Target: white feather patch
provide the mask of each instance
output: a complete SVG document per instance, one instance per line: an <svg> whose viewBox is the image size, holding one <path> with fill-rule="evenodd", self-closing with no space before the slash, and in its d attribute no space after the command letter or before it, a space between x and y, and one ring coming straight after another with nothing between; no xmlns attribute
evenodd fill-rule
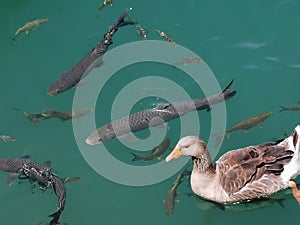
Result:
<svg viewBox="0 0 300 225"><path fill-rule="evenodd" d="M300 125L298 125L295 129L295 130L297 133L298 138L297 139L296 145L294 148L293 140L293 136L291 136L289 137L279 144L280 145L285 145L287 150L291 150L294 151L294 155L290 162L286 165L284 166L284 170L280 175L284 183L288 184L288 182L292 179L296 178L300 173L300 161L299 152L300 132Z"/></svg>

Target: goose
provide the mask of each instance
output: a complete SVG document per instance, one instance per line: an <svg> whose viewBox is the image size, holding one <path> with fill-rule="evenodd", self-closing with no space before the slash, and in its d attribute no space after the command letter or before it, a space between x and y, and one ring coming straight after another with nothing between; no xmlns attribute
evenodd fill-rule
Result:
<svg viewBox="0 0 300 225"><path fill-rule="evenodd" d="M213 164L205 142L201 139L195 136L186 136L180 139L176 146L169 155L164 159L168 162L174 159L184 156L191 156L193 161L193 169L190 180L192 191L197 195L205 199L220 203L237 203L250 201L254 199L266 197L286 188L291 188L293 195L300 205L300 193L294 180L300 173L299 137L300 131L300 125L297 125L289 137L279 141L260 144L229 151L223 155Z"/></svg>

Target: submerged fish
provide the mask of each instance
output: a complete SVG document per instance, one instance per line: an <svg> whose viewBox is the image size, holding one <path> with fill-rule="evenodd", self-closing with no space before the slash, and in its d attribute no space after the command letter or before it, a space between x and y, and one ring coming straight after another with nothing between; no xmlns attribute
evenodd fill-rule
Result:
<svg viewBox="0 0 300 225"><path fill-rule="evenodd" d="M53 217L49 224L57 224L61 213L64 210L66 197L66 190L63 182L50 168L45 166L41 164L36 163L28 159L28 156L21 158L0 158L0 170L12 173L18 174L20 179L28 179L32 182L36 182L39 185L40 189L44 190L48 188L53 188L54 192L58 199L58 209L54 213L48 216Z"/></svg>
<svg viewBox="0 0 300 225"><path fill-rule="evenodd" d="M43 112L37 113L34 115L38 118L42 118L46 119L55 118L55 117L61 119L59 120L65 121L73 118L77 118L87 114L93 111L91 110L93 109L84 109L76 110L68 112L62 112L52 109L49 109L45 110L41 111Z"/></svg>
<svg viewBox="0 0 300 225"><path fill-rule="evenodd" d="M174 209L175 203L176 202L175 199L178 194L177 191L177 189L180 183L181 183L184 176L188 176L192 173L186 170L185 171L179 174L175 181L172 185L168 192L165 202L166 209L166 213L169 217L172 214Z"/></svg>
<svg viewBox="0 0 300 225"><path fill-rule="evenodd" d="M13 142L17 140L13 137L8 135L0 135L0 139L4 141L5 142Z"/></svg>
<svg viewBox="0 0 300 225"><path fill-rule="evenodd" d="M124 21L125 17L127 16L128 10L125 10L116 22L109 29L97 45L86 55L82 59L57 81L51 85L48 91L48 95L52 96L66 91L77 85L81 79L85 77L89 72L95 68L100 66L103 64L102 57L108 49L111 44L113 43L112 40L113 35L117 32L119 28L124 26L136 24L132 21Z"/></svg>
<svg viewBox="0 0 300 225"><path fill-rule="evenodd" d="M41 222L37 225L54 225L52 222L52 224L48 222ZM58 222L60 223L55 223L55 225L67 225L69 224L63 223Z"/></svg>
<svg viewBox="0 0 300 225"><path fill-rule="evenodd" d="M272 112L270 111L266 112L264 112L251 117L244 120L236 124L230 128L226 130L227 134L227 137L230 138L230 133L237 130L242 130L247 131L253 127L258 125L258 126L262 127L263 126L263 122L269 117L271 116Z"/></svg>
<svg viewBox="0 0 300 225"><path fill-rule="evenodd" d="M83 180L82 179L81 177L68 177L64 178L61 178L64 183L71 183L79 181Z"/></svg>
<svg viewBox="0 0 300 225"><path fill-rule="evenodd" d="M141 25L137 23L136 25L137 31L139 38L145 40L143 39L147 39L147 31L141 27Z"/></svg>
<svg viewBox="0 0 300 225"><path fill-rule="evenodd" d="M210 105L216 104L231 98L236 94L236 91L231 91L230 88L233 82L233 79L230 83L222 92L215 95L204 98L201 98L177 102L164 104L159 104L156 108L143 110L138 112L114 121L103 126L94 132L85 140L87 144L92 145L98 144L105 141L133 132L148 128L150 126L157 126L162 124L170 120L174 119L183 115L191 111L198 110L210 110Z"/></svg>
<svg viewBox="0 0 300 225"><path fill-rule="evenodd" d="M65 183L71 183L79 181L83 180L82 179L81 177L68 177L64 178L59 178ZM48 160L44 162L43 165L49 168L51 167L52 161ZM22 157L25 158L29 158L29 156L24 156L26 157Z"/></svg>
<svg viewBox="0 0 300 225"><path fill-rule="evenodd" d="M156 31L160 36L166 40L174 47L176 47L176 44L174 40L167 34L157 29Z"/></svg>
<svg viewBox="0 0 300 225"><path fill-rule="evenodd" d="M147 161L160 157L170 146L170 138L165 138L167 139L164 139L162 143L161 143L156 147L155 147L150 155L144 156L139 156L133 153L131 154L135 157L131 160L134 161L142 160Z"/></svg>
<svg viewBox="0 0 300 225"><path fill-rule="evenodd" d="M39 124L40 122L35 114L30 114L17 108L11 108L18 111L19 111L30 121L36 124Z"/></svg>
<svg viewBox="0 0 300 225"><path fill-rule="evenodd" d="M203 62L201 58L193 57L189 57L191 58L183 58L183 59L179 61L172 65L175 67L183 64L184 65L188 64L193 63L201 64Z"/></svg>
<svg viewBox="0 0 300 225"><path fill-rule="evenodd" d="M27 23L21 27L17 30L14 37L13 38L14 42L16 38L20 33L25 32L26 32L27 35L29 31L33 29L35 29L41 25L42 24L48 21L48 19L37 19L39 20L35 20Z"/></svg>
<svg viewBox="0 0 300 225"><path fill-rule="evenodd" d="M99 10L103 8L108 5L112 6L113 2L112 0L104 0L104 2L103 3L99 5L98 10Z"/></svg>
<svg viewBox="0 0 300 225"><path fill-rule="evenodd" d="M279 112L286 111L296 111L300 110L300 101L297 102L299 103L295 106L289 107L280 106L280 108Z"/></svg>

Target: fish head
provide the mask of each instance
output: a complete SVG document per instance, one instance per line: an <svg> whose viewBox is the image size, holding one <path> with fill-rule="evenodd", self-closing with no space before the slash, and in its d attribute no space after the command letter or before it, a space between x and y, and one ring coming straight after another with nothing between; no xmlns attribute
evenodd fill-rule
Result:
<svg viewBox="0 0 300 225"><path fill-rule="evenodd" d="M47 93L49 96L53 96L59 94L60 93L60 89L57 87L56 89L55 84L54 84L52 85L51 86Z"/></svg>
<svg viewBox="0 0 300 225"><path fill-rule="evenodd" d="M267 118L270 116L271 116L272 112L273 111L267 111L269 112L265 112L266 119Z"/></svg>
<svg viewBox="0 0 300 225"><path fill-rule="evenodd" d="M104 126L100 128L96 131L91 134L85 141L86 143L90 145L94 145L99 144L105 141L112 139L116 137L116 134L111 125L111 124Z"/></svg>
<svg viewBox="0 0 300 225"><path fill-rule="evenodd" d="M48 19L40 19L39 22L39 24L44 24L42 23L48 22Z"/></svg>

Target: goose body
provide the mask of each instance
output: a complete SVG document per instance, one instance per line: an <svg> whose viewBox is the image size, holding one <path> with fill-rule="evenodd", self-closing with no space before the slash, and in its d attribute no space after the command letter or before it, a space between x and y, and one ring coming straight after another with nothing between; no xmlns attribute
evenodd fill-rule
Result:
<svg viewBox="0 0 300 225"><path fill-rule="evenodd" d="M293 180L300 174L300 158L299 154L300 134L300 125L298 125L289 137L281 141L265 143L254 146L250 146L230 151L221 156L215 163L213 163L204 141L197 137L193 136L187 136L182 138L178 143L175 148L165 160L168 161L184 156L192 156L193 162L193 170L191 176L191 187L194 193L203 198L217 202L224 203L235 203L268 196L286 188L292 188L294 196L300 205L300 192Z"/></svg>

